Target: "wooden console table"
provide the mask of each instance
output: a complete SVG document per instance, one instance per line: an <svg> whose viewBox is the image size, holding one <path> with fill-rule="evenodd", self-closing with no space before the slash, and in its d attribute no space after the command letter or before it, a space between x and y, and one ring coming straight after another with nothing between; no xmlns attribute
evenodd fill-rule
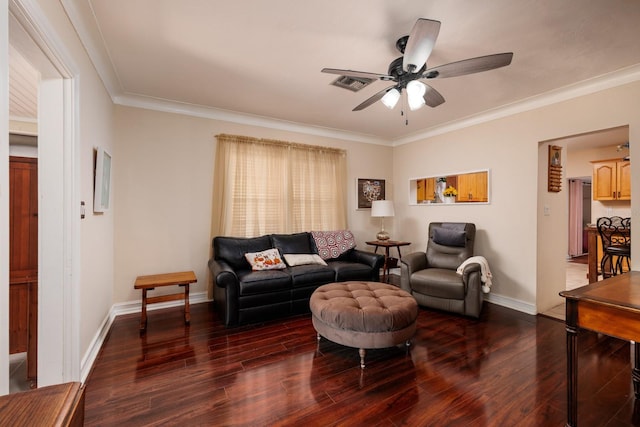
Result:
<svg viewBox="0 0 640 427"><path fill-rule="evenodd" d="M137 277L133 288L142 290L142 305L140 329L140 333L145 333L147 324L147 304L157 303L184 299L184 314L185 324L190 324L189 293L189 284L197 281L194 271L181 272L142 276ZM147 296L147 292L157 287L168 286L174 285L184 287L184 293L179 293L150 297Z"/></svg>
<svg viewBox="0 0 640 427"><path fill-rule="evenodd" d="M0 425L5 426L84 426L84 388L79 382L74 382L44 387L33 390L6 395L0 397Z"/></svg>
<svg viewBox="0 0 640 427"><path fill-rule="evenodd" d="M385 247L385 259L383 269L383 275L384 279L388 282L388 278L390 269L392 267L389 262L390 258L390 248L395 247L397 248L399 259L401 259L400 247L410 245L410 242L396 241L389 240L383 241L378 240L374 241L370 241L364 242L368 245L375 246L375 253L377 253L379 247Z"/></svg>
<svg viewBox="0 0 640 427"><path fill-rule="evenodd" d="M559 294L566 298L567 385L567 426L577 426L577 392L578 388L577 343L578 329L586 329L629 341L640 342L640 272L631 271L627 273L616 276L569 291L564 291ZM640 344L635 344L634 349L634 356L635 362L631 372L636 399L640 397Z"/></svg>

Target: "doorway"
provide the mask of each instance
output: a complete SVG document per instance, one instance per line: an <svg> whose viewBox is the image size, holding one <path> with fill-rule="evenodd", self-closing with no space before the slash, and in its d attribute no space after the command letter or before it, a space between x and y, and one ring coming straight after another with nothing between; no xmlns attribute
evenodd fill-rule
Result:
<svg viewBox="0 0 640 427"><path fill-rule="evenodd" d="M568 258L571 259L585 256L588 252L587 237L587 228L591 221L591 176L586 176L582 177L568 178L568 207L569 213Z"/></svg>
<svg viewBox="0 0 640 427"><path fill-rule="evenodd" d="M80 379L79 336L78 330L79 318L78 282L79 278L79 220L73 208L80 205L77 185L78 180L77 151L77 118L74 113L78 100L73 76L77 75L73 62L59 57L53 52L65 52L63 46L56 45L57 39L49 33L53 27L37 3L21 0L13 0L9 5L9 14L4 14L5 24L9 29L9 44L19 52L39 72L38 91L38 192L40 197L38 221L38 301L38 359L37 366L39 387ZM8 327L0 335L8 353L0 358L0 369L9 372L8 345ZM0 375L0 395L9 391L9 375ZM1 178L0 186L8 187L8 175ZM2 283L2 289L8 293L8 284ZM2 64L4 69L8 70L8 64Z"/></svg>
<svg viewBox="0 0 640 427"><path fill-rule="evenodd" d="M542 301L540 313L546 314L555 310L559 316L552 316L564 319L564 299L558 296L558 292L589 284L587 276L588 267L582 254L588 253L589 248L585 248L584 226L594 225L598 217L618 215L624 217L630 217L630 201L602 201L594 200L592 195L593 185L592 179L595 161L628 157L628 148L621 147L629 142L629 126L621 126L551 140L553 144L564 147L566 155L562 164L568 178L565 182L566 186L560 194L552 200L548 198L546 203L552 203L555 209L566 212L566 216L562 215L553 223L558 237L562 232L568 240L549 257L547 268L552 265L554 270L552 286L538 287L545 292L538 295L538 301ZM564 190L571 188L572 180L576 183L581 182L577 187L582 189L573 193L580 199L584 208L574 213L577 225L572 233L569 226L571 209L576 203L570 199L570 191ZM565 283L559 282L561 265ZM571 248L571 239L575 239L574 248Z"/></svg>

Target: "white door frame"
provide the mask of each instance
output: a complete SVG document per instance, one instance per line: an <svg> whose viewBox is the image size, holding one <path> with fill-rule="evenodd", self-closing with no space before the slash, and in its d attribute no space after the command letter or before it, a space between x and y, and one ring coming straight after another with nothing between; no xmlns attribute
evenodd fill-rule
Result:
<svg viewBox="0 0 640 427"><path fill-rule="evenodd" d="M79 170L75 160L79 158L77 106L79 102L77 68L39 5L34 0L9 0L4 2L2 19L7 23L11 42L40 73L38 109L39 233L38 387L80 379L79 334L80 219ZM4 315L0 320L2 326L0 350L8 355L8 320L4 327ZM0 375L0 394L8 393L8 375ZM8 276L1 275L0 280L0 291L8 293ZM1 169L0 188L8 186L8 178ZM0 361L3 370L9 370L3 355ZM9 65L3 63L3 76ZM3 199L0 208L8 210ZM8 238L0 246L8 246ZM9 14L3 15L8 8ZM3 148L1 155L6 156Z"/></svg>

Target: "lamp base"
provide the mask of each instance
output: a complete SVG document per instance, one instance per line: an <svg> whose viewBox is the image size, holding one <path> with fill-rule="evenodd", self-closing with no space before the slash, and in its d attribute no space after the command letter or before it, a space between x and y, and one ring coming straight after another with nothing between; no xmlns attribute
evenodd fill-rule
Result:
<svg viewBox="0 0 640 427"><path fill-rule="evenodd" d="M390 239L390 237L388 233L384 230L381 230L381 231L377 233L376 237L378 241L385 241Z"/></svg>

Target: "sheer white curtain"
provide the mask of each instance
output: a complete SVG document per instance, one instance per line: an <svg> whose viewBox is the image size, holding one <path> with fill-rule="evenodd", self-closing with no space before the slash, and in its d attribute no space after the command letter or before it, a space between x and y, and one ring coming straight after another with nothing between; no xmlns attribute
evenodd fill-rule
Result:
<svg viewBox="0 0 640 427"><path fill-rule="evenodd" d="M577 256L582 254L583 250L583 182L578 179L570 179L569 184L569 249L568 247L569 256Z"/></svg>
<svg viewBox="0 0 640 427"><path fill-rule="evenodd" d="M285 233L314 230L346 229L346 154L344 150L306 145L282 141L270 140L223 134L217 136L217 147L214 180L212 235L246 236L251 237L271 233Z"/></svg>

